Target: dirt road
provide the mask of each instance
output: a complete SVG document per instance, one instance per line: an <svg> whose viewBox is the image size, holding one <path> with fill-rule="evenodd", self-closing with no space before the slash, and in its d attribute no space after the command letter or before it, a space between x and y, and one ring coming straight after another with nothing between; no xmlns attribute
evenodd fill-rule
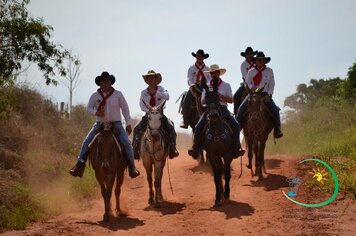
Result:
<svg viewBox="0 0 356 236"><path fill-rule="evenodd" d="M256 177L251 178L249 171L245 166L246 159L244 156L243 175L239 180L240 166L240 161L235 160L232 165L233 169L231 183L231 200L219 208L213 208L215 189L212 176L209 167L197 167L197 163L186 156L183 155L169 162L174 194L171 193L166 168L163 181L163 193L166 201L160 209L148 206L148 191L145 174L141 163L138 164L143 175L133 180L126 178L123 188L122 204L129 216L118 218L107 224L102 223L103 204L101 199L92 201L87 209L64 214L45 222L33 224L23 231L13 231L7 232L3 235L356 235L356 204L339 196L336 201L322 208L315 209L299 206L287 200L281 192L289 190L286 178L296 173L294 166L299 157L277 155L266 157L266 164L269 174L262 183L256 181Z"/></svg>

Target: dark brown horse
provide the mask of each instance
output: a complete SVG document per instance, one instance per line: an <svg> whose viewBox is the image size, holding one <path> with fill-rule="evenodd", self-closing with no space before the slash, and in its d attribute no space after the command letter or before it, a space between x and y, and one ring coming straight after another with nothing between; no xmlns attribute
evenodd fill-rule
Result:
<svg viewBox="0 0 356 236"><path fill-rule="evenodd" d="M248 101L248 107L243 119L242 126L248 149L248 154L249 162L247 166L251 171L251 175L254 176L254 175L258 176L258 180L263 180L262 168L265 174L266 174L264 163L264 152L267 139L269 134L273 128L273 121L272 116L270 112L267 108L264 101L266 97L261 95L263 89L258 89L260 90L254 92L248 89L249 94ZM253 153L255 156L255 175L252 169L252 163Z"/></svg>
<svg viewBox="0 0 356 236"><path fill-rule="evenodd" d="M201 103L201 97L202 93L196 85L194 85L190 87L190 93L191 91L193 97L190 101L189 111L184 111L187 113L183 115L185 115L189 125L194 133L195 131L195 127L199 120L203 112L203 107ZM205 162L203 150L202 150L200 154L198 159L200 164L204 164ZM185 99L187 92L184 92L182 95L181 103L180 105L179 112L183 112L182 108L184 99Z"/></svg>
<svg viewBox="0 0 356 236"><path fill-rule="evenodd" d="M90 145L90 161L95 173L96 178L101 188L101 193L104 201L105 207L105 212L103 218L105 222L109 220L112 215L111 207L111 203L110 201L112 193L113 186L116 178L116 182L117 182L115 191L116 199L116 211L117 215L121 215L122 213L120 209L120 198L121 186L123 182L125 167L126 169L126 165L121 147L115 137L117 137L118 131L112 123L102 123L100 127L99 132L92 141Z"/></svg>
<svg viewBox="0 0 356 236"><path fill-rule="evenodd" d="M207 126L204 136L204 149L206 152L207 157L212 167L214 175L214 180L216 189L216 193L215 206L222 206L222 194L225 199L229 199L230 193L231 163L233 159L233 143L234 141L229 128L225 121L220 109L219 95L218 95L217 91L212 91L206 90L207 116L208 119ZM224 174L225 180L225 186L223 186L222 178L222 174Z"/></svg>

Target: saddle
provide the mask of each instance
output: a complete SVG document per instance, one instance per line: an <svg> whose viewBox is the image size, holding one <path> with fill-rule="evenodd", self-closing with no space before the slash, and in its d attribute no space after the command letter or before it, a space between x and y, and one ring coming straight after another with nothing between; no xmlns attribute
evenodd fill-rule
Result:
<svg viewBox="0 0 356 236"><path fill-rule="evenodd" d="M98 137L102 131L109 131L111 134L118 148L120 154L121 153L122 153L124 157L124 161L126 165L127 155L127 153L123 147L123 146L122 142L116 137L119 135L119 130L112 124L114 123L102 123L98 129L96 130L96 134L91 142L90 142L88 146L89 148L89 153L91 152L92 148L92 147L96 142L98 138Z"/></svg>

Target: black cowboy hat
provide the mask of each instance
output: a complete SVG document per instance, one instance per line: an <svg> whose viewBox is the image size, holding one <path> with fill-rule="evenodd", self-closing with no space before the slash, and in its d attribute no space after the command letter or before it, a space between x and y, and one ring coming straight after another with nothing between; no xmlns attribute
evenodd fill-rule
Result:
<svg viewBox="0 0 356 236"><path fill-rule="evenodd" d="M192 56L195 57L198 55L200 55L204 57L204 59L207 59L209 56L209 54L205 54L204 51L205 50L199 49L196 53L192 52Z"/></svg>
<svg viewBox="0 0 356 236"><path fill-rule="evenodd" d="M100 85L101 80L105 78L109 78L111 80L111 84L114 84L116 79L115 79L114 75L111 75L107 72L102 72L102 74L101 75L96 77L95 80L95 82L99 87Z"/></svg>
<svg viewBox="0 0 356 236"><path fill-rule="evenodd" d="M253 51L252 47L247 47L245 50L245 52L241 52L240 55L243 57L245 57L247 53L248 53L252 52L254 56L255 55L259 52L257 51Z"/></svg>
<svg viewBox="0 0 356 236"><path fill-rule="evenodd" d="M252 58L252 60L255 64L255 60L258 59L264 59L266 64L269 62L270 62L271 58L270 57L266 57L262 51L261 51L257 53L257 55Z"/></svg>

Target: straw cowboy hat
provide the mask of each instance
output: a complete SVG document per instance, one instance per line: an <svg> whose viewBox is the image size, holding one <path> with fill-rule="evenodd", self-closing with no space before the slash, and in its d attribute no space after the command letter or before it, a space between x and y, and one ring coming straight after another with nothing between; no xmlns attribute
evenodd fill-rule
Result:
<svg viewBox="0 0 356 236"><path fill-rule="evenodd" d="M112 85L114 84L116 79L115 78L114 76L109 74L109 73L105 71L104 73L103 71L101 75L96 77L95 80L95 82L99 87L100 85L101 80L105 78L109 78L111 82L111 86Z"/></svg>
<svg viewBox="0 0 356 236"><path fill-rule="evenodd" d="M245 50L245 52L241 52L240 54L242 57L246 57L246 54L249 53L253 53L253 55L255 55L259 52L257 51L253 51L252 47L247 47Z"/></svg>
<svg viewBox="0 0 356 236"><path fill-rule="evenodd" d="M266 57L262 51L261 51L257 53L257 55L252 58L252 60L255 64L256 59L264 59L266 64L269 62L270 62L271 58L270 57Z"/></svg>
<svg viewBox="0 0 356 236"><path fill-rule="evenodd" d="M220 68L218 64L213 64L210 66L210 70L206 71L203 71L210 74L212 72L216 71L220 71L220 75L221 75L225 74L226 70L225 68Z"/></svg>
<svg viewBox="0 0 356 236"><path fill-rule="evenodd" d="M160 73L156 73L154 70L150 70L146 73L148 74L142 75L142 76L145 82L148 84L147 78L149 77L147 76L155 76L156 81L156 85L160 84L162 80L162 77Z"/></svg>
<svg viewBox="0 0 356 236"><path fill-rule="evenodd" d="M209 57L209 54L205 54L204 50L200 49L196 52L197 53L192 52L192 56L195 57L197 57L197 55L203 56L205 60L206 59Z"/></svg>

